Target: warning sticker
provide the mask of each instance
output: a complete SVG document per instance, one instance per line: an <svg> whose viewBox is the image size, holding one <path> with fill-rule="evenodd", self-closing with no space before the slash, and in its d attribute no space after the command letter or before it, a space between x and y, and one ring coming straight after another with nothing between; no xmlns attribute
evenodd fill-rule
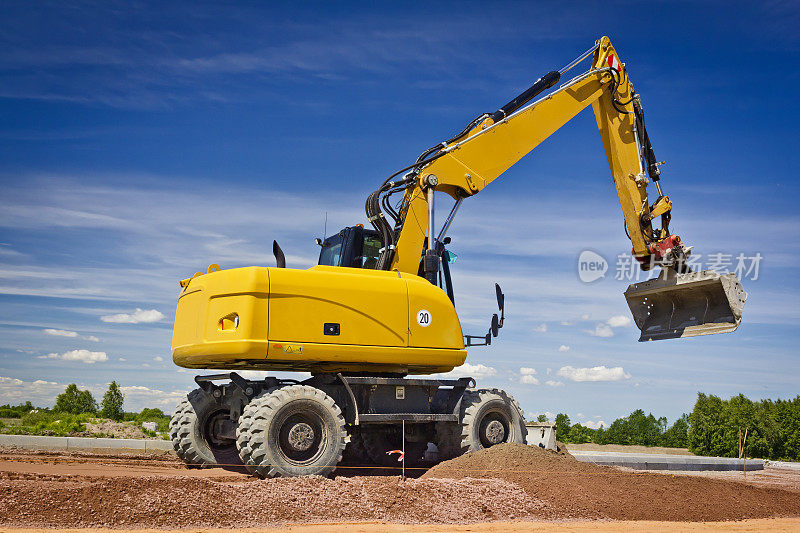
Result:
<svg viewBox="0 0 800 533"><path fill-rule="evenodd" d="M426 327L430 325L432 317L428 310L422 309L417 314L417 323L422 327Z"/></svg>

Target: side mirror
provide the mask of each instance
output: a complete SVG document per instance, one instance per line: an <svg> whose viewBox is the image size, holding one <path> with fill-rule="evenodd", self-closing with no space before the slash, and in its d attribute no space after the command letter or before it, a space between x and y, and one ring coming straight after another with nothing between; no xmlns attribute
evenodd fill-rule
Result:
<svg viewBox="0 0 800 533"><path fill-rule="evenodd" d="M496 282L495 286L496 290L496 295L498 304L498 308L501 313L504 309L504 294L501 289L499 285Z"/></svg>
<svg viewBox="0 0 800 533"><path fill-rule="evenodd" d="M491 322L491 326L490 329L492 336L496 338L498 336L499 328L499 319L497 314L493 314Z"/></svg>
<svg viewBox="0 0 800 533"><path fill-rule="evenodd" d="M322 246L323 244L322 240L319 238L315 238L314 242L319 246Z"/></svg>

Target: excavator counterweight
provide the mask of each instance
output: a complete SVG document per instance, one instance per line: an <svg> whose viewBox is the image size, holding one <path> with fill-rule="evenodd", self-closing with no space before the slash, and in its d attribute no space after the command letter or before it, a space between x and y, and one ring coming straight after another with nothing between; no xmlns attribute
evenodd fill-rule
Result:
<svg viewBox="0 0 800 533"><path fill-rule="evenodd" d="M741 321L742 312L747 296L735 274L731 273L721 275L713 271L707 271L678 274L666 269L658 278L630 285L626 291L625 296L637 326L641 331L640 341L659 340L731 332L737 329Z"/></svg>

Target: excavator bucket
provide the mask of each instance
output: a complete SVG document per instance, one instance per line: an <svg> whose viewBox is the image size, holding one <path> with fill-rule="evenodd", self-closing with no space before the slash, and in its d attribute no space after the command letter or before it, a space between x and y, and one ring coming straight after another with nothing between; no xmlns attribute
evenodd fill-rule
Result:
<svg viewBox="0 0 800 533"><path fill-rule="evenodd" d="M641 331L639 342L731 332L738 328L747 294L734 273L720 275L712 270L685 274L664 273L658 278L630 285L626 291L625 296L637 326Z"/></svg>

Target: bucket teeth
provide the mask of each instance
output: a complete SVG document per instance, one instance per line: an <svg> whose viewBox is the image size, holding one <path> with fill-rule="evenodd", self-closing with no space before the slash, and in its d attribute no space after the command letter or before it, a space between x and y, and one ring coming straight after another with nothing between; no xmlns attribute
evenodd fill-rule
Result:
<svg viewBox="0 0 800 533"><path fill-rule="evenodd" d="M630 285L626 291L625 296L636 324L641 331L640 342L730 332L737 329L741 321L742 312L747 296L735 274L731 273L721 275L712 270L686 274L667 273L658 278Z"/></svg>

